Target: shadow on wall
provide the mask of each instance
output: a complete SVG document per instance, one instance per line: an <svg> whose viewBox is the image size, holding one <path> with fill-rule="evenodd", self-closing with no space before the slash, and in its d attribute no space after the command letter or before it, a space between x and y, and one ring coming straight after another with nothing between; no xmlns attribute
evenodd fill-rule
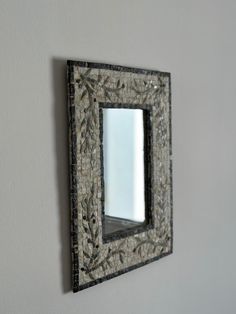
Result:
<svg viewBox="0 0 236 314"><path fill-rule="evenodd" d="M57 275L62 277L62 292L65 293L71 291L71 266L70 243L70 214L69 191L69 162L68 137L67 102L67 92L66 69L66 59L52 58L51 64L52 68L52 84L54 101L53 104L54 128L54 140L55 146L56 164L57 198L59 218L59 229L61 248L60 256L61 266L61 274Z"/></svg>

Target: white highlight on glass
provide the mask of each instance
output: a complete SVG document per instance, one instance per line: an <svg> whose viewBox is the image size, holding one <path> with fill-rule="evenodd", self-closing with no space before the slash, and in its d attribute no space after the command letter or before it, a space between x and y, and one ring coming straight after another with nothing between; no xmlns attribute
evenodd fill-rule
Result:
<svg viewBox="0 0 236 314"><path fill-rule="evenodd" d="M106 215L128 219L135 221L142 222L145 220L145 201L144 197L145 193L144 188L144 141L143 118L143 111L140 109L115 109L105 108L103 111L103 154L104 172L105 194L105 201L104 206Z"/></svg>

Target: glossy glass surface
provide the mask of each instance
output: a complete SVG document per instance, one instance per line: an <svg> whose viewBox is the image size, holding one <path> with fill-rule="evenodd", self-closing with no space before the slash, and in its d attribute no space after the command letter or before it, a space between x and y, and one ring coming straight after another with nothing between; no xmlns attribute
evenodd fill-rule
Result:
<svg viewBox="0 0 236 314"><path fill-rule="evenodd" d="M103 108L103 149L104 183L104 190L105 194L104 207L106 218L109 222L106 231L108 233L136 225L145 221L145 216L144 166L144 133L143 110L139 109L120 109Z"/></svg>

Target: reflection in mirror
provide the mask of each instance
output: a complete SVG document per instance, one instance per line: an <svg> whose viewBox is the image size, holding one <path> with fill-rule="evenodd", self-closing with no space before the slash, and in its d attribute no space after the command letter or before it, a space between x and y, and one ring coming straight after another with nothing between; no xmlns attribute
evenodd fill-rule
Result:
<svg viewBox="0 0 236 314"><path fill-rule="evenodd" d="M102 108L103 124L103 158L104 192L104 210L105 214L104 225L104 229L105 235L135 227L142 225L145 221L145 197L144 144L144 117L143 110L139 109L109 108Z"/></svg>

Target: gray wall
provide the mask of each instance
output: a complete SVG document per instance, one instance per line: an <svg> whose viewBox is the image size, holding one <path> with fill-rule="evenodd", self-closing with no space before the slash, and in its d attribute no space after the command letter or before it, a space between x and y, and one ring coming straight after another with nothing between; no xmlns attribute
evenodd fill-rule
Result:
<svg viewBox="0 0 236 314"><path fill-rule="evenodd" d="M232 314L236 312L236 274L235 229L236 213L236 147L235 140L236 90L235 86L236 56L235 30L236 26L236 0L179 0L107 1L0 0L0 249L0 314L73 314L116 314L120 313L137 314ZM67 133L64 65L67 58L114 63L158 69L172 72L173 109L174 197L174 254L147 266L74 295L68 290L70 285L68 223Z"/></svg>

